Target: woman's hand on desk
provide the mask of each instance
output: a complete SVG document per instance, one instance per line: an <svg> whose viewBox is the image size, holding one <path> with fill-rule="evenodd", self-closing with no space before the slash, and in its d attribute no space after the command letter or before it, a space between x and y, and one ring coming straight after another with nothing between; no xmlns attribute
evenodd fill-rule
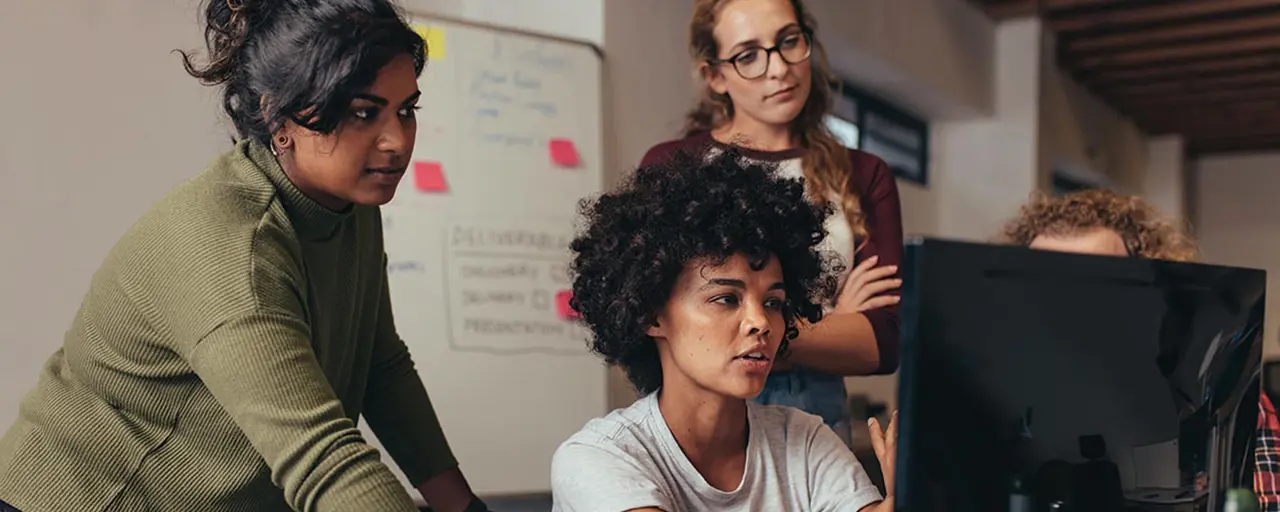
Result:
<svg viewBox="0 0 1280 512"><path fill-rule="evenodd" d="M883 430L878 422L874 417L868 420L869 431L873 448L881 467L881 471L885 484L885 503L890 507L886 509L878 508L872 510L891 510L894 495L897 430L897 412L895 411L892 416L888 428Z"/></svg>
<svg viewBox="0 0 1280 512"><path fill-rule="evenodd" d="M433 477L416 487L433 511L448 512L469 512L489 509L473 493L468 483L459 468L454 468Z"/></svg>
<svg viewBox="0 0 1280 512"><path fill-rule="evenodd" d="M895 277L898 269L896 266L876 266L879 257L873 256L861 262L851 271L837 299L835 310L841 313L858 313L873 309L885 307L898 303L900 299L898 295L884 293L901 287L901 280Z"/></svg>

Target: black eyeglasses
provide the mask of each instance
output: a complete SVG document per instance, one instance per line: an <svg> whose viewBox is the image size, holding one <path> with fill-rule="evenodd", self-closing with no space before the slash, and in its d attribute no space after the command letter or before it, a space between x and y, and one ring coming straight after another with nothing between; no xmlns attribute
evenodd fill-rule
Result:
<svg viewBox="0 0 1280 512"><path fill-rule="evenodd" d="M726 59L713 59L708 62L714 65L730 63L741 77L748 80L759 78L767 73L771 55L776 52L784 62L794 65L804 62L810 58L812 48L810 35L806 32L800 32L785 36L782 40L772 47L764 48L759 47L746 50Z"/></svg>

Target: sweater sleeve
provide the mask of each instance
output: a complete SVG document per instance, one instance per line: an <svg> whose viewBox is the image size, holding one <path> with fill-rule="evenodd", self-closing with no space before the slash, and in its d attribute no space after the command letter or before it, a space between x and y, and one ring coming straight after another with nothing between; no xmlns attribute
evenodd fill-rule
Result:
<svg viewBox="0 0 1280 512"><path fill-rule="evenodd" d="M201 285L212 291L210 299L173 310L167 317L175 330L203 324L202 318L218 318L203 335L189 330L176 337L178 351L270 468L271 479L293 511L322 512L354 510L417 511L408 492L391 470L381 462L379 452L367 443L338 398L321 366L312 343L303 272L284 231L267 219L254 231L251 256L245 261L247 282L228 280ZM219 273L233 278L237 265L224 267Z"/></svg>
<svg viewBox="0 0 1280 512"><path fill-rule="evenodd" d="M388 452L414 486L419 486L430 478L458 466L458 462L451 450L427 392L419 376L407 347L397 333L393 316L386 274L384 270L374 349L365 398L364 416Z"/></svg>
<svg viewBox="0 0 1280 512"><path fill-rule="evenodd" d="M884 161L867 153L857 153L853 159L853 164L869 171L861 201L870 240L865 251L859 253L859 259L878 255L878 266L901 265L903 254L903 229L899 195L894 174ZM897 370L899 362L899 309L897 304L868 311L865 314L875 334L880 363L874 374L891 374Z"/></svg>
<svg viewBox="0 0 1280 512"><path fill-rule="evenodd" d="M698 148L688 139L678 139L663 142L651 147L643 156L640 163L640 167L645 167L664 164L674 159L678 151L692 151L705 150L705 148Z"/></svg>
<svg viewBox="0 0 1280 512"><path fill-rule="evenodd" d="M219 325L191 348L185 357L210 392L231 417L270 468L273 483L284 491L284 498L293 510L315 512L354 510L417 511L412 499L391 471L380 461L378 452L364 441L354 422L347 417L320 366L310 344L308 325L298 316L271 310L262 310L239 315Z"/></svg>

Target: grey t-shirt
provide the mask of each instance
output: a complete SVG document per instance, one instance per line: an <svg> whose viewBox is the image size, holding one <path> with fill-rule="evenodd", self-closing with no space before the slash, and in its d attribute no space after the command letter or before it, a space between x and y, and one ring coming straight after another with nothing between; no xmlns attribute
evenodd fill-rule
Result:
<svg viewBox="0 0 1280 512"><path fill-rule="evenodd" d="M553 511L560 512L620 512L643 507L655 507L667 512L728 511L855 512L882 499L855 456L820 418L789 407L762 405L748 400L749 437L745 475L738 489L727 493L709 485L680 449L657 405L657 392L628 407L593 420L559 447L552 460Z"/></svg>

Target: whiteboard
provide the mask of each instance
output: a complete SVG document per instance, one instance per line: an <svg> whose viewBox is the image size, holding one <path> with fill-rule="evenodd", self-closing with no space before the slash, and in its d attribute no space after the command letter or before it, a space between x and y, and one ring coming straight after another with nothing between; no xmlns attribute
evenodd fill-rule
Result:
<svg viewBox="0 0 1280 512"><path fill-rule="evenodd" d="M394 315L465 475L480 496L549 492L550 461L556 447L590 420L606 412L607 371L603 363L586 350L587 332L560 314L570 285L566 272L579 199L597 194L602 187L602 67L599 55L592 46L422 16L409 17L428 41L430 56L419 84L423 93L413 162L393 201L382 208ZM363 421L364 434L381 448ZM403 479L390 457L383 457Z"/></svg>

